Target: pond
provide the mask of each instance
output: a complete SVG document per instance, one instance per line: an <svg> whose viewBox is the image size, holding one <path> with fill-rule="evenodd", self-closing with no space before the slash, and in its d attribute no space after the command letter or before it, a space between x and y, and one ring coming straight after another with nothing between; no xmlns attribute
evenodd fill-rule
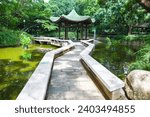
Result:
<svg viewBox="0 0 150 117"><path fill-rule="evenodd" d="M109 70L121 79L124 80L125 77L128 72L129 68L129 65L130 63L135 61L135 53L137 50L137 46L133 46L129 45L131 46L124 45L120 43L116 42L112 42L112 44L111 45L104 43L100 43L95 46L95 49L92 54L93 58L94 58L103 65Z"/></svg>
<svg viewBox="0 0 150 117"><path fill-rule="evenodd" d="M28 79L29 78L44 55L44 53L38 52L38 48L49 48L54 49L57 47L49 45L45 45L33 44L35 45L30 45L29 50L28 50L31 54L32 55L31 60L27 61L22 59L21 56L24 52L25 50L22 49L22 47L14 47L0 48L0 100L9 100L16 99L16 98L24 86Z"/></svg>

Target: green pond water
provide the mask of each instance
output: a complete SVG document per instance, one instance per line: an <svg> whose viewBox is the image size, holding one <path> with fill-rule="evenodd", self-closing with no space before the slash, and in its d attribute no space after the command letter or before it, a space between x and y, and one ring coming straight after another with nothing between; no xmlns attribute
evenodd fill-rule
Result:
<svg viewBox="0 0 150 117"><path fill-rule="evenodd" d="M49 45L43 45L35 44L29 46L29 50L28 50L32 55L32 56L31 60L27 61L22 59L21 56L21 55L26 51L21 48L23 47L14 47L0 48L0 100L9 100L16 99L16 98L24 86L28 79L31 75L40 61L44 55L44 53L39 52L38 53L37 48L50 48L55 49L56 47Z"/></svg>
<svg viewBox="0 0 150 117"><path fill-rule="evenodd" d="M119 43L113 43L110 45L108 45L104 43L100 43L95 46L95 50L93 51L92 56L99 62L103 65L113 73L121 79L123 80L128 72L129 70L129 64L134 61L135 61L135 52L137 51L137 47L133 46L122 45Z"/></svg>

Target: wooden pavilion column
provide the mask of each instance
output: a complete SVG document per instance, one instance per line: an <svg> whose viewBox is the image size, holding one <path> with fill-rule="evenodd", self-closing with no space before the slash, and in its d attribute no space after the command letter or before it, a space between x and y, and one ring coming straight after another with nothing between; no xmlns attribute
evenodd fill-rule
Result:
<svg viewBox="0 0 150 117"><path fill-rule="evenodd" d="M59 25L59 30L58 28L59 33L58 31L59 35L59 39L60 39L61 27L60 23Z"/></svg>
<svg viewBox="0 0 150 117"><path fill-rule="evenodd" d="M83 25L81 25L81 40L83 40Z"/></svg>
<svg viewBox="0 0 150 117"><path fill-rule="evenodd" d="M76 29L77 37L76 37L78 41L79 39L79 29L78 24L76 24Z"/></svg>
<svg viewBox="0 0 150 117"><path fill-rule="evenodd" d="M85 30L85 40L87 40L87 25L86 23Z"/></svg>
<svg viewBox="0 0 150 117"><path fill-rule="evenodd" d="M79 38L79 33L78 26L76 32L77 30L77 41Z"/></svg>
<svg viewBox="0 0 150 117"><path fill-rule="evenodd" d="M68 38L68 28L66 24L65 25L65 40L69 39Z"/></svg>

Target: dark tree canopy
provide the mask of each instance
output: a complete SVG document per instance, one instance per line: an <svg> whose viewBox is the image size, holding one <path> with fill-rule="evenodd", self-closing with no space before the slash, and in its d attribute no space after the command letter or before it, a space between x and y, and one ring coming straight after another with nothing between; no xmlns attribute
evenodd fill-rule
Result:
<svg viewBox="0 0 150 117"><path fill-rule="evenodd" d="M51 33L55 35L53 31L59 28L50 22L50 17L53 16L57 17L63 15L67 15L73 9L75 9L79 15L85 16L89 16L96 19L96 21L95 26L102 32L116 32L121 33L128 32L130 29L132 25L141 24L150 21L150 0L49 0L49 2L44 2L44 0L1 0L0 5L0 30L6 29L17 30L22 30L34 35L35 34L43 35Z"/></svg>

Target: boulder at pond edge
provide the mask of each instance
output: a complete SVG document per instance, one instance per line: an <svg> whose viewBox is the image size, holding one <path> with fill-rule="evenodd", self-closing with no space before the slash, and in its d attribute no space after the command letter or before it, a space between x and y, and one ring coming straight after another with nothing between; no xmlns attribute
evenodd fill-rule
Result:
<svg viewBox="0 0 150 117"><path fill-rule="evenodd" d="M133 100L150 100L150 73L149 71L141 70L134 70L130 72L125 80L125 90L128 97L129 98Z"/></svg>

